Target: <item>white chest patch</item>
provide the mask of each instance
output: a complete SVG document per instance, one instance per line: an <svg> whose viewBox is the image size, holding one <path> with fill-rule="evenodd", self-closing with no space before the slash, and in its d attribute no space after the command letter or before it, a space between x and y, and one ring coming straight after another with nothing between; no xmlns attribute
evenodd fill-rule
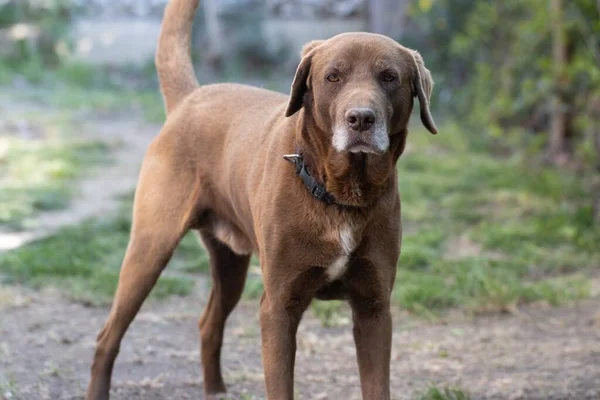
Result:
<svg viewBox="0 0 600 400"><path fill-rule="evenodd" d="M356 245L353 231L350 225L346 225L341 228L339 234L339 241L341 249L341 255L332 262L327 268L326 273L330 281L336 280L343 275L347 268L347 264L349 256L355 248Z"/></svg>

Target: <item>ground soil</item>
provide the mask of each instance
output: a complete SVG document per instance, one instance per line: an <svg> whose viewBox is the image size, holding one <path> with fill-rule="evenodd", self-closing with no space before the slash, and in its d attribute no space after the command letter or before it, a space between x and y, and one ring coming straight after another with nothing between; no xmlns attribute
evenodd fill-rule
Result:
<svg viewBox="0 0 600 400"><path fill-rule="evenodd" d="M518 314L474 317L454 316L442 322L430 323L396 312L395 317L391 376L393 399L409 399L433 382L439 386L458 385L470 393L473 399L600 399L600 300L596 299L560 308L532 307L521 310ZM87 383L95 336L102 326L108 312L107 308L90 308L67 300L58 293L35 292L19 287L3 287L0 292L1 309L0 340L0 378L11 380L11 385L3 388L5 397L15 399L81 399ZM115 367L112 399L199 399L203 397L198 341L197 318L206 302L205 285L200 283L194 295L146 304L128 332ZM300 399L361 399L350 324L348 318L336 327L326 328L308 312L299 330L296 375L296 389ZM240 304L231 317L227 327L223 355L224 376L233 398L264 398L257 302L246 301Z"/></svg>
<svg viewBox="0 0 600 400"><path fill-rule="evenodd" d="M558 308L531 306L512 313L473 317L457 314L433 323L415 318L395 309L391 380L393 399L411 399L431 383L441 386L456 385L470 393L473 399L600 399L600 297ZM108 308L91 308L71 301L57 292L38 292L19 286L0 286L0 399L81 399L86 387L95 339L108 313ZM197 320L207 298L207 280L199 280L193 295L146 304L125 337L114 371L112 399L202 399ZM159 128L135 121L110 119L106 121L91 121L83 131L110 140L123 140L123 145L115 155L115 162L82 182L80 195L69 210L40 216L39 228L33 236L38 237L96 214L102 214L117 206L114 197L134 187L143 152ZM360 399L359 381L348 311L344 309L345 317L338 326L326 328L309 311L303 321L298 336L296 387L299 399ZM227 328L223 354L224 375L233 398L264 398L257 302L241 303L231 317Z"/></svg>

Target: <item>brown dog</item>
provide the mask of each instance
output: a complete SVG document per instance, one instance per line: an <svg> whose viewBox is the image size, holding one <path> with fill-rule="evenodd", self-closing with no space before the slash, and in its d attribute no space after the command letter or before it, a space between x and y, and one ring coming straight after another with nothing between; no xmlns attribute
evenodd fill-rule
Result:
<svg viewBox="0 0 600 400"><path fill-rule="evenodd" d="M99 335L86 399L108 399L113 364L123 335L158 278L182 236L191 228L198 231L210 255L213 284L208 304L199 324L205 395L209 396L226 391L220 368L220 353L226 319L241 297L251 253L259 254L265 290L259 307L267 398L273 400L293 399L293 381L297 326L311 299L347 299L352 307L355 337L363 399L390 399L389 374L392 329L389 299L394 282L401 241L400 205L395 164L403 151L414 97L419 98L422 122L432 134L437 132L428 107L432 80L419 54L384 36L365 33L349 33L305 45L290 96L237 84L198 86L189 55L191 25L199 0L171 0L166 10L156 60L168 117L162 130L146 152L136 193L131 237L109 319ZM288 156L295 166L281 157L292 152L301 156Z"/></svg>

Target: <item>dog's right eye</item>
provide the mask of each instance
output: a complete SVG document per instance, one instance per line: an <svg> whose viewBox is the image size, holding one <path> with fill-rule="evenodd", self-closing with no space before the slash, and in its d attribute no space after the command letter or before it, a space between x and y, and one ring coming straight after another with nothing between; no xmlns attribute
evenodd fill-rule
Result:
<svg viewBox="0 0 600 400"><path fill-rule="evenodd" d="M331 73L327 75L326 79L330 82L338 82L340 79L338 75L334 73Z"/></svg>

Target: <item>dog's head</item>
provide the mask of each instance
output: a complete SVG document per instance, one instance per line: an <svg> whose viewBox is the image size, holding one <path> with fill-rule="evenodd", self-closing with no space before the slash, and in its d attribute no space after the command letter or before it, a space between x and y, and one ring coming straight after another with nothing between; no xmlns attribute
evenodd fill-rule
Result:
<svg viewBox="0 0 600 400"><path fill-rule="evenodd" d="M390 145L390 136L406 128L412 109L414 96L419 99L421 120L426 128L433 134L438 133L430 112L429 101L433 85L430 72L426 69L419 53L402 46L391 39L381 35L365 33L345 33L324 41L314 41L306 44L293 82L286 116L291 116L304 106L319 129L331 135L331 144L336 151L358 153L385 153Z"/></svg>

